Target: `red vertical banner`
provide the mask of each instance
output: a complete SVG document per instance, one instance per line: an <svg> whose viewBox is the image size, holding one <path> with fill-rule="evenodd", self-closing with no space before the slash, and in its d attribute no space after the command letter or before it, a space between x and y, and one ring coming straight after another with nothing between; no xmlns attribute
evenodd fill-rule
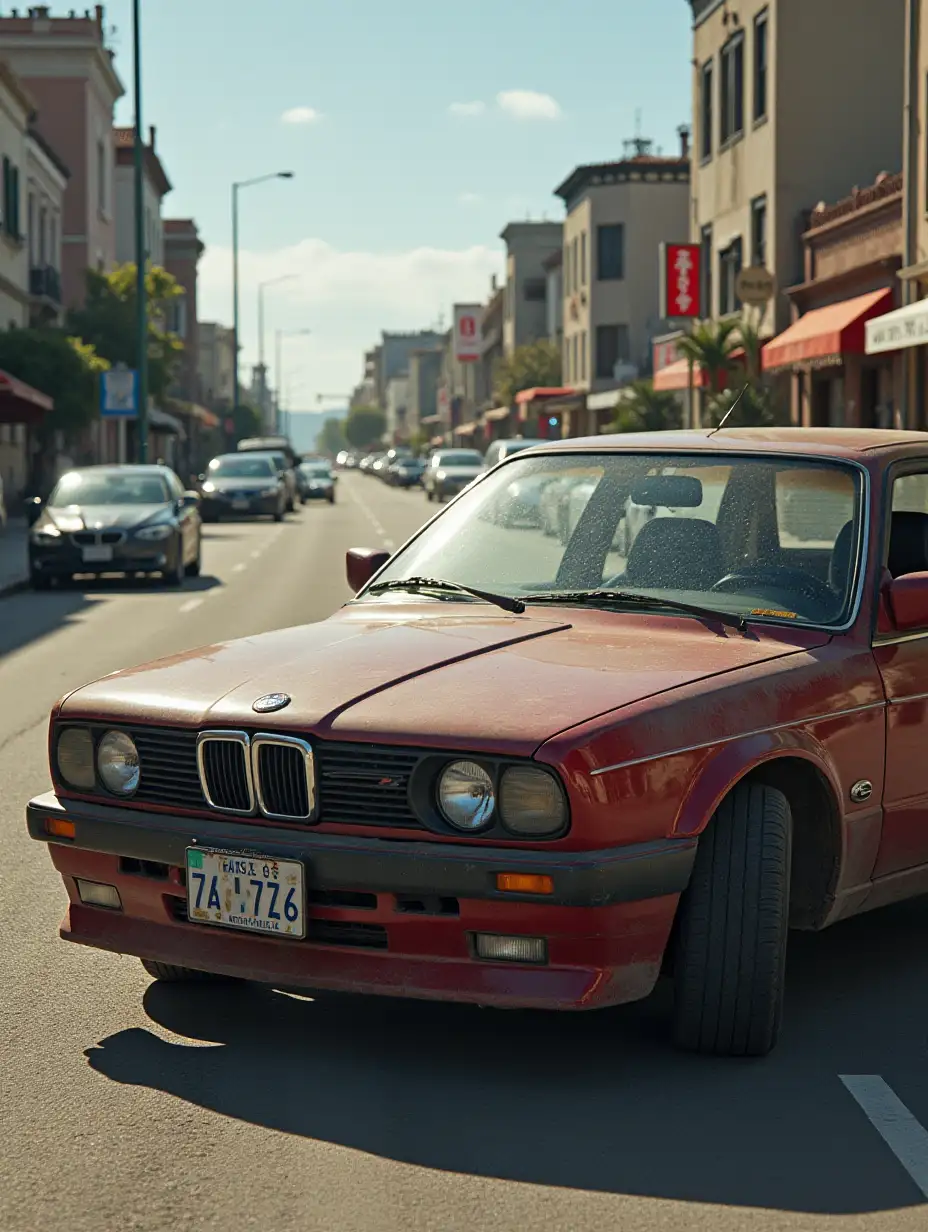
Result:
<svg viewBox="0 0 928 1232"><path fill-rule="evenodd" d="M701 316L700 294L701 288L701 250L699 244L685 244L663 243L660 249L660 267L661 315L664 319L684 318L695 319Z"/></svg>

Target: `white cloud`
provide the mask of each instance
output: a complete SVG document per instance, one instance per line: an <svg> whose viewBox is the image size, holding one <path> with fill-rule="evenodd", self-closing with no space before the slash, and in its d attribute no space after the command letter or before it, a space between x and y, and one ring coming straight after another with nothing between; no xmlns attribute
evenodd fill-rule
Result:
<svg viewBox="0 0 928 1232"><path fill-rule="evenodd" d="M281 121L286 124L293 125L308 125L316 123L321 119L321 113L317 110L308 106L299 106L284 111L281 116Z"/></svg>
<svg viewBox="0 0 928 1232"><path fill-rule="evenodd" d="M485 103L479 100L465 102L457 102L450 104L449 108L450 114L460 117L473 117L481 115L485 112L486 108Z"/></svg>
<svg viewBox="0 0 928 1232"><path fill-rule="evenodd" d="M503 275L503 259L498 249L482 246L459 250L428 248L372 252L338 250L319 238L308 238L291 247L272 252L240 252L242 369L246 376L257 357L257 283L292 274L296 277L268 290L265 296L267 358L273 363L275 330L312 330L311 336L287 344L284 365L291 390L290 408L315 409L315 394L349 391L360 379L364 352L377 341L382 330L412 330L433 328L441 314L447 329L454 302L482 302L488 295L491 275ZM198 293L201 319L228 323L231 317L232 286L230 249L209 246L200 264Z"/></svg>
<svg viewBox="0 0 928 1232"><path fill-rule="evenodd" d="M558 120L562 113L559 104L551 95L527 90L509 90L498 93L496 101L500 109L515 119L524 120Z"/></svg>
<svg viewBox="0 0 928 1232"><path fill-rule="evenodd" d="M459 195L459 203L466 206L475 206L480 205L483 201L483 197L479 194L472 192L464 192Z"/></svg>

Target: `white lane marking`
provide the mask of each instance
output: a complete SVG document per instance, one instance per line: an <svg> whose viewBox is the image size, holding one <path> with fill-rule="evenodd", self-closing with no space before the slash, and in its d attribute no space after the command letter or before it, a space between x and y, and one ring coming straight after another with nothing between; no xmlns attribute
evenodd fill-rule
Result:
<svg viewBox="0 0 928 1232"><path fill-rule="evenodd" d="M928 1132L901 1101L889 1085L878 1075L838 1075L841 1081L923 1195L928 1199Z"/></svg>
<svg viewBox="0 0 928 1232"><path fill-rule="evenodd" d="M243 563L239 563L234 565L232 571L237 573L245 570L247 566Z"/></svg>
<svg viewBox="0 0 928 1232"><path fill-rule="evenodd" d="M393 546L392 542L387 539L385 529L364 499L358 495L355 491L349 489L349 494L352 500L356 503L373 527L375 531L380 537L384 544L388 549L392 550Z"/></svg>
<svg viewBox="0 0 928 1232"><path fill-rule="evenodd" d="M204 601L203 597L193 599L189 600L182 604L179 609L179 614L186 614L198 608Z"/></svg>
<svg viewBox="0 0 928 1232"><path fill-rule="evenodd" d="M391 539L385 538L383 541L384 547L391 551L395 550L395 542Z"/></svg>
<svg viewBox="0 0 928 1232"><path fill-rule="evenodd" d="M261 555L261 551L253 551L250 558L255 560L260 559Z"/></svg>

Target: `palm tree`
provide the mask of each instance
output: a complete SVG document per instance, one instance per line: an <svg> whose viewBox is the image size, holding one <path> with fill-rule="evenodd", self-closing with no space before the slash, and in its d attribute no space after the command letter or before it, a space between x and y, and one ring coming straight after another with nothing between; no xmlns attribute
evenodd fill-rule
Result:
<svg viewBox="0 0 928 1232"><path fill-rule="evenodd" d="M737 331L738 341L744 352L744 363L747 380L753 385L759 385L762 380L762 352L765 340L761 338L759 330L760 317L758 313L750 319L746 318L739 323Z"/></svg>
<svg viewBox="0 0 928 1232"><path fill-rule="evenodd" d="M677 428L681 425L682 413L679 401L673 393L655 391L651 380L637 380L623 390L623 399L618 411L614 427L617 432L659 431Z"/></svg>
<svg viewBox="0 0 928 1232"><path fill-rule="evenodd" d="M732 357L740 343L741 322L733 319L726 319L719 321L708 320L695 323L691 333L681 338L676 346L681 356L692 361L695 369L704 371L708 378L708 387L713 393L721 390L727 383L727 378L733 367Z"/></svg>

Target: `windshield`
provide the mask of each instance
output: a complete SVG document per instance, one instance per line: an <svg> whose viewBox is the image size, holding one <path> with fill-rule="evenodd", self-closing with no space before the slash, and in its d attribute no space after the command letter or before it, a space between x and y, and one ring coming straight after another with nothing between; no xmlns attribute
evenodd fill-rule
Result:
<svg viewBox="0 0 928 1232"><path fill-rule="evenodd" d="M229 478L265 478L275 474L274 466L268 457L231 456L227 458L217 458L212 460L209 465L209 470L212 477Z"/></svg>
<svg viewBox="0 0 928 1232"><path fill-rule="evenodd" d="M795 457L611 453L517 457L468 491L432 523L378 575L378 582L426 576L515 597L604 587L693 604L751 618L822 625L846 622L855 597L859 572L862 479L856 467Z"/></svg>
<svg viewBox="0 0 928 1232"><path fill-rule="evenodd" d="M329 465L317 463L312 463L308 464L302 464L300 468L302 473L309 478L327 478L331 477L331 469Z"/></svg>
<svg viewBox="0 0 928 1232"><path fill-rule="evenodd" d="M163 478L156 474L101 474L73 472L63 476L49 497L48 506L53 507L104 505L148 505L168 503L171 499L167 484Z"/></svg>
<svg viewBox="0 0 928 1232"><path fill-rule="evenodd" d="M434 465L438 467L481 467L483 463L482 455L475 451L459 451L439 454Z"/></svg>

